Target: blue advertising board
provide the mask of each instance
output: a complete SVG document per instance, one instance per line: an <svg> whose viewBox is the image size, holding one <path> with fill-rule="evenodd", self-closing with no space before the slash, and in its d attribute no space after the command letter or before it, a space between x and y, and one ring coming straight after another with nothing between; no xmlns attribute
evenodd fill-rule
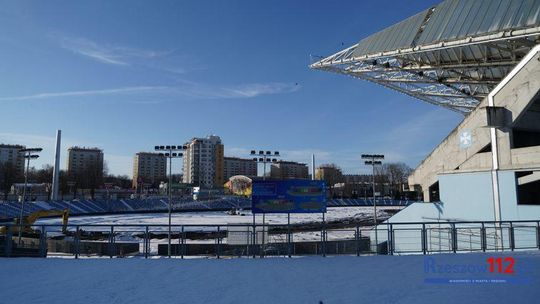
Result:
<svg viewBox="0 0 540 304"><path fill-rule="evenodd" d="M322 213L326 212L326 186L324 181L316 180L308 180L293 179L289 180L257 180L252 182L252 213Z"/></svg>

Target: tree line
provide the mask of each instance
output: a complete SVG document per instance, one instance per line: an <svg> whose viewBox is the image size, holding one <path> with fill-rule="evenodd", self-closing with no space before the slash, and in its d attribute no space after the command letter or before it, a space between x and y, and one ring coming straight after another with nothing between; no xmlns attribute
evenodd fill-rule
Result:
<svg viewBox="0 0 540 304"><path fill-rule="evenodd" d="M373 180L372 174L356 175L356 179L352 178L351 175L344 175L340 167L335 164L331 163L319 166L316 172L316 179L323 180L326 182L330 197L339 197L339 194L343 195L344 192L348 192L351 197L358 197L369 194L373 196L371 184ZM400 199L406 194L403 186L407 184L409 176L414 170L402 162L396 162L394 163L385 163L380 166L375 166L375 176L376 192L384 192L383 189L387 190L387 195L395 199ZM358 190L355 186L362 185L363 193L353 193ZM354 188L357 190L352 190Z"/></svg>
<svg viewBox="0 0 540 304"><path fill-rule="evenodd" d="M113 186L119 187L123 189L129 189L131 186L131 179L126 175L116 175L108 174L107 165L90 165L78 174L69 175L66 170L60 170L59 179L59 195L70 194L76 194L78 190L88 190L92 198L94 198L95 190L103 188L105 183L109 183ZM3 194L3 200L7 200L13 184L24 183L24 172L19 170L10 162L0 163L0 190ZM39 169L30 166L28 173L28 183L45 184L52 184L54 167L48 164ZM50 188L48 186L49 200L51 195Z"/></svg>

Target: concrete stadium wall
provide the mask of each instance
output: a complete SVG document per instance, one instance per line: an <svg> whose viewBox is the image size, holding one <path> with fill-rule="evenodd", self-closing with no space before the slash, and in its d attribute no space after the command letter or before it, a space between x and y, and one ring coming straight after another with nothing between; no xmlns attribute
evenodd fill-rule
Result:
<svg viewBox="0 0 540 304"><path fill-rule="evenodd" d="M439 222L444 223L450 221L494 221L494 210L491 175L490 171L478 172L443 174L439 176L441 203L414 203L389 219L387 223L422 222ZM499 176L501 211L501 220L505 221L518 220L540 220L540 206L534 205L518 205L515 174L512 170L499 171ZM421 236L420 231L421 225L409 225L405 226L399 225L393 229L409 228L414 230L407 231L403 230L394 232L395 250L406 252L421 250ZM514 230L517 247L523 247L524 242L534 243L535 227L522 227ZM379 243L387 241L387 224L382 224L377 227L381 230L378 234ZM463 248L469 245L465 239L458 242L458 247ZM510 247L507 236L503 238L506 247ZM374 239L373 232L370 237ZM508 234L507 229L503 234ZM448 248L447 244L442 249Z"/></svg>
<svg viewBox="0 0 540 304"><path fill-rule="evenodd" d="M420 185L424 193L424 200L429 201L429 187L435 183L440 175L444 173L475 171L487 171L491 169L491 152L478 153L491 142L485 109L487 102L487 98L481 102L479 106L462 121L422 162L409 177L410 186ZM511 148L512 139L510 129L517 124L522 128L533 130L540 130L540 113L527 111L540 88L540 54L536 48L532 52L533 56L512 78L504 79L509 81L493 96L494 106L503 107L507 110L508 127L496 130L499 153L499 161L500 169L505 170L528 168L540 168L540 146L515 149ZM472 133L472 144L467 148L460 147L460 135L466 130ZM527 121L521 120L527 112ZM438 186L442 193L441 185Z"/></svg>

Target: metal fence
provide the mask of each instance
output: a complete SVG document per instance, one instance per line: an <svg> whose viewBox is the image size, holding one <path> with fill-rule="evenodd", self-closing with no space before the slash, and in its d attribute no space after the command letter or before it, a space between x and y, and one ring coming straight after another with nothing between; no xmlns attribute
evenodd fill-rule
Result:
<svg viewBox="0 0 540 304"><path fill-rule="evenodd" d="M404 254L425 254L457 252L523 250L540 249L540 221L505 221L501 222L426 222L386 223L374 228L357 224L336 226L324 222L304 224L287 224L283 225L267 224L191 225L172 225L169 233L169 225L69 225L65 227L58 225L36 225L24 228L19 236L19 226L13 225L4 226L0 232L0 256L7 257L31 256L36 257L126 257L137 256L147 258L166 256L182 258L217 258L281 256L285 257L315 255L346 255L385 254L393 255ZM378 244L375 246L375 234Z"/></svg>

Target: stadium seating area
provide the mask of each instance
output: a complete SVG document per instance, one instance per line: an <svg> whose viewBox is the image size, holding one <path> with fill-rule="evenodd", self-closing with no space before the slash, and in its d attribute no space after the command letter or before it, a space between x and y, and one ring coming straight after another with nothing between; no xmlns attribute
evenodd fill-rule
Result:
<svg viewBox="0 0 540 304"><path fill-rule="evenodd" d="M167 198L159 197L144 199L104 200L83 200L61 201L35 201L25 203L24 214L27 215L33 212L41 210L61 210L69 208L72 215L96 214L106 214L140 212L150 212L154 211L159 212L168 210ZM197 211L225 210L236 209L248 209L252 206L250 198L234 197L220 197L214 199L202 201L195 201L190 198L174 198L172 206L174 211L180 211L184 210ZM373 206L373 199L332 199L327 202L328 207ZM19 216L21 204L18 202L0 202L0 218L11 218ZM382 199L377 201L377 206L407 206L414 201L404 201L396 200Z"/></svg>

